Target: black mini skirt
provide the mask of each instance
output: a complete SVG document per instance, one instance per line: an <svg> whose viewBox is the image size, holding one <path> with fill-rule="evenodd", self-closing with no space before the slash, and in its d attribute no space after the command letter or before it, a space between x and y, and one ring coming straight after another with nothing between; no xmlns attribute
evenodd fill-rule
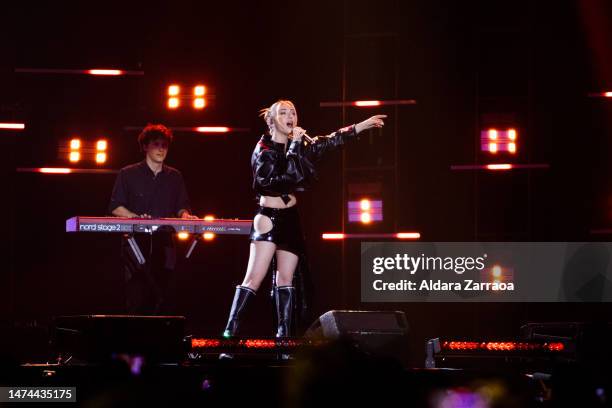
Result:
<svg viewBox="0 0 612 408"><path fill-rule="evenodd" d="M256 213L269 217L272 223L272 230L261 234L255 231L254 226L251 226L250 241L264 241L276 243L277 249L285 250L299 256L303 253L304 245L304 240L297 205L289 208L281 209L266 207L259 207Z"/></svg>

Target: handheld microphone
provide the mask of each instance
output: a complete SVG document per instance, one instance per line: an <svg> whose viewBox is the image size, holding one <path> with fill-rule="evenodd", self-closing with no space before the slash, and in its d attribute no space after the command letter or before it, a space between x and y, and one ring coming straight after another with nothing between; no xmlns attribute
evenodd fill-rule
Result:
<svg viewBox="0 0 612 408"><path fill-rule="evenodd" d="M304 132L303 136L306 140L306 141L310 143L314 143L315 141L314 139L309 136L305 133Z"/></svg>
<svg viewBox="0 0 612 408"><path fill-rule="evenodd" d="M315 140L305 133L304 132L303 137L306 141L310 143L314 143L315 141ZM293 128L292 130L291 134L293 132Z"/></svg>

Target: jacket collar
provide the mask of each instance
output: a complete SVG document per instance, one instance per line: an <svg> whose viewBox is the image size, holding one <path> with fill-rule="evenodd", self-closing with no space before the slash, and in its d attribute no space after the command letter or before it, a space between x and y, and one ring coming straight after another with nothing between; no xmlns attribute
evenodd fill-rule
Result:
<svg viewBox="0 0 612 408"><path fill-rule="evenodd" d="M266 147L277 151L284 152L285 150L286 145L282 143L278 143L272 140L270 133L266 133L262 135L260 142L262 144Z"/></svg>

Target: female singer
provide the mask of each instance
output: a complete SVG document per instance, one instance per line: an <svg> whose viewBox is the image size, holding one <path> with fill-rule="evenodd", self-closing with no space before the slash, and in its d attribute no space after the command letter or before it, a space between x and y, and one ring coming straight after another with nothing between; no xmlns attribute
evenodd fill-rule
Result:
<svg viewBox="0 0 612 408"><path fill-rule="evenodd" d="M240 316L256 293L266 275L273 257L276 256L276 289L274 293L278 325L276 337L291 336L292 314L295 303L295 289L293 285L293 277L304 243L297 207L296 191L301 190L315 175L314 165L325 152L356 138L359 133L370 128L381 128L387 115L376 115L360 123L343 128L326 136L311 138L306 135L306 131L298 126L298 117L294 104L287 100L280 100L260 112L270 131L261 137L252 154L251 162L254 178L253 187L257 195L260 206L255 215L250 237L250 255L244 280L236 289L227 324L224 333L224 337L236 336L239 329Z"/></svg>

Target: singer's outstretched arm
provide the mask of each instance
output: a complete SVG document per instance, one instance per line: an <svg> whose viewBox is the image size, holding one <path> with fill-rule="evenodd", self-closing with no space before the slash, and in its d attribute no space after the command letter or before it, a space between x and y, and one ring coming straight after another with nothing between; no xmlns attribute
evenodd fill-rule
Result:
<svg viewBox="0 0 612 408"><path fill-rule="evenodd" d="M306 145L305 150L305 155L313 164L320 160L325 153L357 137L357 135L365 130L373 128L380 128L384 126L384 119L388 116L384 115L375 115L366 120L350 126L341 129L328 135L315 137L312 143Z"/></svg>

